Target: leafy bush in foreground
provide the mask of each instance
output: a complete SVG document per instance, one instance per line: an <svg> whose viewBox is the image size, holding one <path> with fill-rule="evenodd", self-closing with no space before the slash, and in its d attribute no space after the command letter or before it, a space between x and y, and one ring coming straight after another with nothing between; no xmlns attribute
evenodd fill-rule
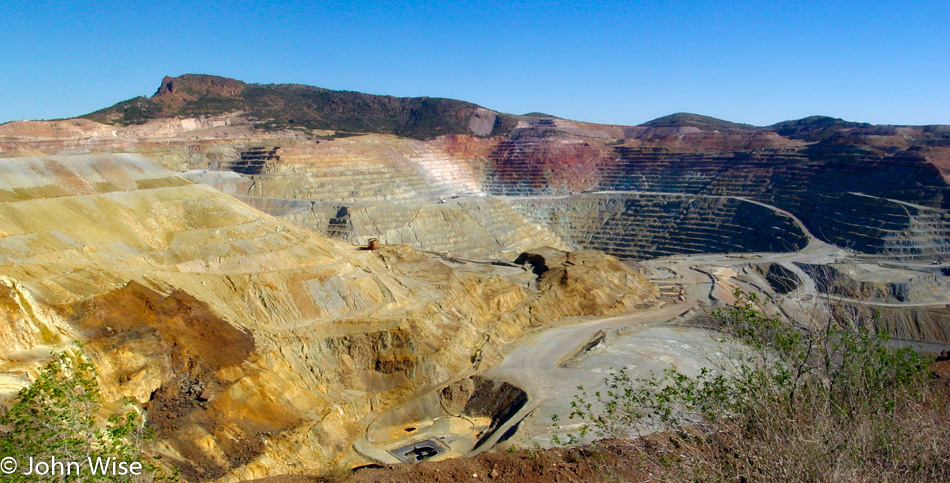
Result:
<svg viewBox="0 0 950 483"><path fill-rule="evenodd" d="M746 349L734 352L715 369L703 369L694 378L672 370L652 379L632 379L621 369L607 377L607 390L591 394L579 386L570 418L582 421L579 432L554 441L575 445L587 436L629 438L646 429L662 432L633 441L666 479L682 480L876 481L900 478L927 481L950 481L950 430L946 426L947 404L929 386L927 364L908 348L892 350L886 346L887 335L870 330L868 322L831 316L808 330L794 328L778 318L767 316L755 295L747 295L731 307L713 313L722 331L742 341Z"/></svg>
<svg viewBox="0 0 950 483"><path fill-rule="evenodd" d="M12 457L19 463L17 471L1 476L6 481L149 481L160 473L160 469L144 460L141 446L152 437L139 412L126 400L126 412L102 418L99 391L94 369L80 353L74 355L60 354L47 364L34 382L20 391L11 407L0 418L0 458ZM109 458L128 464L139 462L142 466L141 475L119 474L115 471L101 471L98 475L89 469L89 459ZM26 475L30 458L38 462L78 462L80 469L61 467L54 477L52 473Z"/></svg>

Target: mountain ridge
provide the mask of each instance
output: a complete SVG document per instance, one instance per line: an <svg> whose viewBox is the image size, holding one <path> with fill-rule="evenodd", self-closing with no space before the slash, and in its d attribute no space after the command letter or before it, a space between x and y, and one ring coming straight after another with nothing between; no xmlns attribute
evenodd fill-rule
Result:
<svg viewBox="0 0 950 483"><path fill-rule="evenodd" d="M366 94L353 91L338 91L300 84L253 84L223 77L200 74L186 74L178 77L165 77L157 91L150 97L139 96L79 117L107 124L126 126L166 117L205 117L240 111L258 127L265 130L296 129L308 131L323 130L393 134L404 137L425 139L447 134L471 134L483 136L506 130L504 126L513 124L498 119L498 113L469 102L435 97L400 97Z"/></svg>
<svg viewBox="0 0 950 483"><path fill-rule="evenodd" d="M334 90L297 83L277 84L255 84L220 76L201 74L185 74L175 77L165 76L152 97L138 96L78 117L116 126L142 124L153 119L176 117L206 117L238 112L253 122L256 128L267 130L295 129L304 131L331 130L347 133L379 133L424 140L448 134L470 134L482 137L508 134L523 121L537 121L537 118L567 120L557 116L536 112L519 115L504 113L462 100L427 96L409 97L369 94L345 90ZM894 125L877 125L818 115L778 122L766 127L734 122L694 113L678 112L629 127L691 127L706 131L733 133L754 132L773 132L791 139L813 142L827 140L840 133L855 129L915 127L925 132L946 131L943 125L912 126Z"/></svg>

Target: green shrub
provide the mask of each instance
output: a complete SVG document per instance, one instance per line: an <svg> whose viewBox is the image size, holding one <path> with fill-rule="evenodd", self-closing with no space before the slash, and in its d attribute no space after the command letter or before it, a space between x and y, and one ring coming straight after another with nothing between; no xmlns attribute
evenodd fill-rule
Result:
<svg viewBox="0 0 950 483"><path fill-rule="evenodd" d="M733 352L716 367L703 369L694 377L671 370L651 379L631 379L623 370L613 371L606 381L607 390L590 394L580 386L569 417L582 423L578 432L554 439L565 444L577 444L592 436L631 439L645 430L659 434L637 440L645 454L649 454L668 479L713 480L870 481L902 478L950 481L950 432L944 422L948 413L946 401L932 392L928 383L928 364L909 349L889 349L886 334L871 330L872 322L829 316L809 329L794 328L779 318L768 316L756 296L737 294L739 303L713 313L723 332L741 341L745 349Z"/></svg>
<svg viewBox="0 0 950 483"><path fill-rule="evenodd" d="M157 466L145 460L141 446L152 438L151 431L146 428L142 417L131 401L126 399L124 411L103 417L99 390L94 369L79 351L74 354L61 353L45 366L35 381L18 393L12 405L0 418L0 458L11 458L18 463L18 470L3 476L6 481L129 481L133 479L147 481L159 476L166 476ZM128 465L137 462L142 466L141 476L134 478L129 474L121 475L111 471L106 474L93 474L89 467L90 462L111 457ZM76 462L81 470L69 469L69 475L28 475L30 458L38 462Z"/></svg>

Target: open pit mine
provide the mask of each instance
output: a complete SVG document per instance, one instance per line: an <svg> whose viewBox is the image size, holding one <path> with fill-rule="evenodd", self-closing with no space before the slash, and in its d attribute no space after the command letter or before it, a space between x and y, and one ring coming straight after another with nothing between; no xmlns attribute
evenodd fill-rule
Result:
<svg viewBox="0 0 950 483"><path fill-rule="evenodd" d="M321 474L329 469L472 455L500 445L551 446L551 414L566 414L575 387L602 379L608 367L635 367L635 375L646 376L670 367L696 372L716 345L706 326L710 309L734 302L735 290L759 294L791 323L807 325L809 314L833 301L876 312L895 343L938 354L950 346L950 126L876 126L816 116L760 128L681 113L638 126L595 125L541 114L511 115L449 99L374 96L294 85L257 85L213 76L189 75L164 79L158 92L75 119L0 124L0 403L8 404L55 352L81 347L96 368L104 402L132 399L157 435L146 451L179 469L185 481L231 481L287 474Z"/></svg>

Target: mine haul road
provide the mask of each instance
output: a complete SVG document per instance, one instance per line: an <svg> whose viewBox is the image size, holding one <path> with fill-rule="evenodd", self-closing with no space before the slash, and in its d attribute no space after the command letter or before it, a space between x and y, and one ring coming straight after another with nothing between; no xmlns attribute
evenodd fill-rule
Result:
<svg viewBox="0 0 950 483"><path fill-rule="evenodd" d="M577 324L555 327L533 335L516 344L501 363L484 372L483 376L517 385L528 394L528 403L495 431L493 435L469 455L477 454L494 446L513 426L524 423L525 418L540 408L543 408L530 424L531 428L523 428L529 437L540 436L545 443L547 439L543 433L551 431L550 419L544 420L543 415L553 412L563 412L575 393L578 385L586 383L591 377L603 379L589 370L559 367L561 362L576 353L599 332L606 332L638 326L645 327L662 324L698 306L700 301L692 299L639 313L590 321Z"/></svg>
<svg viewBox="0 0 950 483"><path fill-rule="evenodd" d="M611 368L634 366L630 377L645 377L669 367L681 370L696 370L710 361L708 355L722 349L713 332L705 329L675 326L678 317L716 299L714 289L720 280L706 272L711 268L735 266L767 262L782 263L801 275L803 284L793 295L818 293L813 281L791 262L829 263L850 255L847 251L816 239L797 217L783 210L751 200L741 199L765 206L793 219L809 238L809 244L800 251L784 253L693 254L672 256L642 262L646 267L670 269L676 276L666 281L686 288L685 301L673 302L638 313L559 326L541 331L511 345L502 362L484 372L483 376L520 386L528 395L528 402L469 455L478 454L494 446L517 424L522 445L535 443L549 447L554 430L550 418L553 413L560 417L562 426L569 428L571 423L565 420L570 411L570 404L579 384L589 389L603 381ZM609 342L582 367L561 367L564 361L579 353L599 332L624 334Z"/></svg>

